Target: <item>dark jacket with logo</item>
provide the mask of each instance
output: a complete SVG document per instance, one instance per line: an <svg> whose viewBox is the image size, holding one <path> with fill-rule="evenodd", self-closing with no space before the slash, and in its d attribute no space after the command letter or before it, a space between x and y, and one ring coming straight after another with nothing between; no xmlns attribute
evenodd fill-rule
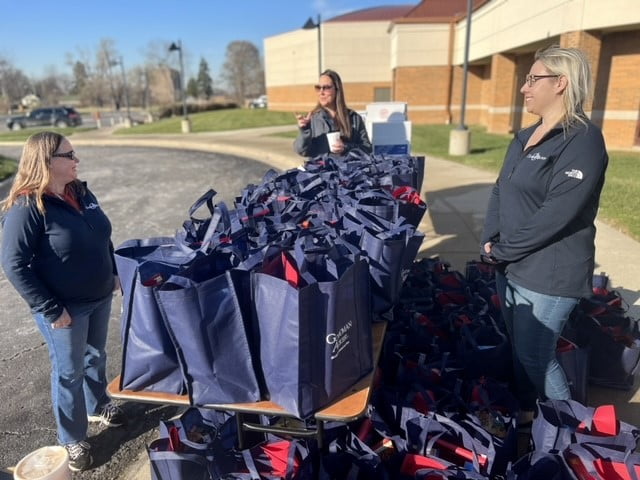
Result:
<svg viewBox="0 0 640 480"><path fill-rule="evenodd" d="M509 146L503 166L491 195L481 240L481 248L487 242L494 242L491 255L503 264L505 274L516 283L535 292L555 296L578 297L590 295L594 265L596 228L594 224L608 161L608 157L601 131L588 120L586 126L578 124L565 131L560 127L552 129L540 143L522 151L538 124L519 132Z"/></svg>
<svg viewBox="0 0 640 480"><path fill-rule="evenodd" d="M80 212L64 201L48 195L43 196L46 211L44 215L37 209L35 199L22 196L8 211L3 219L3 237L1 255L2 266L8 279L29 305L33 313L41 313L52 322L58 318L67 303L82 303L98 301L110 295L114 286L115 265L111 240L111 223L100 207L95 196L87 189L84 183L77 182L77 197L81 208Z"/></svg>
<svg viewBox="0 0 640 480"><path fill-rule="evenodd" d="M325 110L321 109L312 114L309 126L300 130L298 136L294 142L294 150L299 154L303 156L312 158L330 152L329 144L326 138L326 133L339 131L339 127L332 117ZM359 114L352 110L348 110L351 124L352 132L351 138L347 140L343 139L345 150L344 154L348 153L351 149L357 148L369 154L372 152L372 146L365 127L363 119Z"/></svg>

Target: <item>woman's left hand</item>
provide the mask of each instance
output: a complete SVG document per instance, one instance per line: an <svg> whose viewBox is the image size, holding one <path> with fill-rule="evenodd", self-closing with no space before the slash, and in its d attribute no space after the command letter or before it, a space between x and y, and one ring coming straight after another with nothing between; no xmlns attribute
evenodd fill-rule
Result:
<svg viewBox="0 0 640 480"><path fill-rule="evenodd" d="M338 139L333 143L331 147L331 151L334 153L340 154L344 153L345 149L345 145L342 139Z"/></svg>
<svg viewBox="0 0 640 480"><path fill-rule="evenodd" d="M121 288L121 284L119 278L119 276L115 275L114 276L114 284L113 291L116 292L120 293L122 291Z"/></svg>

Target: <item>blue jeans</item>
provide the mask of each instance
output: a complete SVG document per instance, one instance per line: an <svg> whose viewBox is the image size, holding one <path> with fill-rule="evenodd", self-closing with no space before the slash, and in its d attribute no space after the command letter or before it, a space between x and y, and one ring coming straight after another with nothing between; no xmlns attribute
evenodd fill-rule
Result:
<svg viewBox="0 0 640 480"><path fill-rule="evenodd" d="M106 391L106 354L105 350L111 307L112 295L99 302L65 305L72 319L71 327L53 329L50 322L41 314L34 315L37 324L47 344L51 365L51 390L53 409L57 425L58 442L62 445L87 439L88 414L96 413L109 401Z"/></svg>
<svg viewBox="0 0 640 480"><path fill-rule="evenodd" d="M562 368L556 358L556 345L563 328L579 299L568 297L545 295L526 289L498 273L496 279L496 286L501 302L501 308L512 347L515 381L515 392L522 410L535 410L537 398L565 400L571 398L568 382Z"/></svg>

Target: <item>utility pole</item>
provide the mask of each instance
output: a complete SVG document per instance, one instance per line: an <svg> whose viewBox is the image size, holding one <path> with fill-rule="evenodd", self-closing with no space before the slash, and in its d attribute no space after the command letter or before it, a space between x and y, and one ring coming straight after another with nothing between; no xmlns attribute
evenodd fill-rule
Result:
<svg viewBox="0 0 640 480"><path fill-rule="evenodd" d="M467 0L466 32L463 71L463 76L462 97L460 123L458 127L450 132L449 155L467 155L470 151L470 132L465 124L466 103L467 91L468 65L470 42L470 35L472 19L472 7L473 0Z"/></svg>

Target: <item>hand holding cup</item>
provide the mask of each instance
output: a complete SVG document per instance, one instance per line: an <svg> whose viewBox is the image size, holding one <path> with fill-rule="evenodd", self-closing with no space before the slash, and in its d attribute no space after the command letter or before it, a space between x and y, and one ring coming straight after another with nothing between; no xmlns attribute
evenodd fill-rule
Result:
<svg viewBox="0 0 640 480"><path fill-rule="evenodd" d="M344 144L341 138L340 131L330 132L326 134L327 138L328 145L331 152L341 154L344 150Z"/></svg>

